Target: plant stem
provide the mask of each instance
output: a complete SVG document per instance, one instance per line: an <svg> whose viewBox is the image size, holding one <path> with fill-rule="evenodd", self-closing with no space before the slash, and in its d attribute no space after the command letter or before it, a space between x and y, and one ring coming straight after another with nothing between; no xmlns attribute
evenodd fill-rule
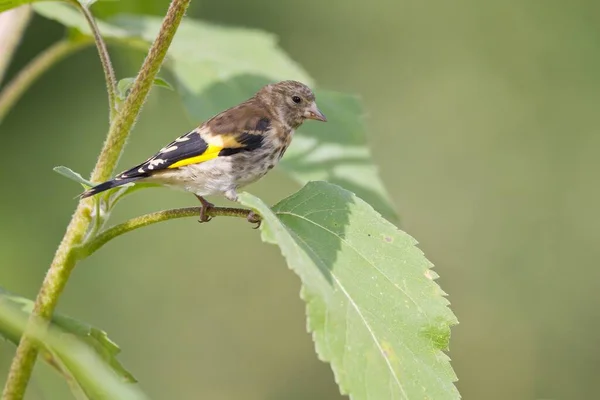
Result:
<svg viewBox="0 0 600 400"><path fill-rule="evenodd" d="M109 121L112 121L115 117L117 101L117 82L114 70L106 44L103 39L94 17L88 8L77 1L72 1L72 4L79 8L86 19L91 30L97 48L104 73L106 82L109 107Z"/></svg>
<svg viewBox="0 0 600 400"><path fill-rule="evenodd" d="M52 315L72 270L76 263L76 251L89 227L91 219L90 208L91 202L89 198L80 201L66 231L40 289L26 330L21 339L11 366L3 394L2 400L21 400L25 393L38 352L37 346L27 333L38 316L47 321ZM166 55L169 46L191 0L172 0L157 37L149 51L130 93L124 103L123 107L112 122L109 133L92 174L92 181L106 180L111 176L122 151L129 133L152 86L153 81Z"/></svg>
<svg viewBox="0 0 600 400"><path fill-rule="evenodd" d="M32 12L30 6L24 6L10 10L0 14L0 83L3 81L4 75L25 29L30 19Z"/></svg>
<svg viewBox="0 0 600 400"><path fill-rule="evenodd" d="M78 251L78 258L82 259L88 257L112 239L131 231L153 224L173 219L189 217L198 217L202 207L189 207L184 208L165 210L156 212L133 218L122 223L106 229ZM251 210L239 208L217 207L212 207L207 210L206 214L211 217L220 216L228 216L246 218L251 214Z"/></svg>
<svg viewBox="0 0 600 400"><path fill-rule="evenodd" d="M137 76L129 93L122 106L121 110L111 125L106 141L90 180L94 182L101 182L110 178L119 159L130 131L133 126L153 84L154 79L159 71L171 42L191 0L172 0L157 37L149 51L140 71Z"/></svg>
<svg viewBox="0 0 600 400"><path fill-rule="evenodd" d="M72 53L92 43L91 40L82 40L76 41L62 40L52 45L38 55L8 83L0 93L0 124L6 115L26 90L45 72L52 66Z"/></svg>

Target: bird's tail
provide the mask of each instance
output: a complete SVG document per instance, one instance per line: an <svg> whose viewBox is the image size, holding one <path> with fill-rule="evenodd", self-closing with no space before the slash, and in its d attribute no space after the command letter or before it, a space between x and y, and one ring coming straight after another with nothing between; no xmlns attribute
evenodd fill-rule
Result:
<svg viewBox="0 0 600 400"><path fill-rule="evenodd" d="M113 179L97 185L87 190L80 195L81 199L93 196L97 194L116 187L132 182L136 181L143 178L141 175L137 177L131 177L123 179Z"/></svg>

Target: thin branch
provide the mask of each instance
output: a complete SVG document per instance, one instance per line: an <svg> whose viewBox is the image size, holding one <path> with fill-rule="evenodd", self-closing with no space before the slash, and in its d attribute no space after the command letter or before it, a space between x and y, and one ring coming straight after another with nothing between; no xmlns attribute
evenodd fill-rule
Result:
<svg viewBox="0 0 600 400"><path fill-rule="evenodd" d="M90 10L79 2L73 0L72 2L82 13L86 19L91 30L97 48L104 73L106 82L109 106L109 122L113 120L115 116L117 103L117 82L114 70L106 44L102 38L101 33L93 15Z"/></svg>
<svg viewBox="0 0 600 400"><path fill-rule="evenodd" d="M11 366L2 397L3 400L21 400L24 396L38 352L37 346L28 333L38 316L47 321L51 317L77 260L76 251L81 244L91 222L90 206L92 201L88 198L80 201L57 251L38 294L27 328L20 342ZM104 181L112 175L129 133L134 124L167 52L169 46L191 0L172 0L157 37L150 50L134 83L133 87L122 108L112 122L109 133L92 174L92 181Z"/></svg>
<svg viewBox="0 0 600 400"><path fill-rule="evenodd" d="M90 180L94 182L101 182L110 178L121 155L130 132L145 101L153 84L154 79L159 71L177 29L191 0L172 0L157 37L151 47L139 73L136 78L129 94L125 100L117 116L111 125L107 138Z"/></svg>
<svg viewBox="0 0 600 400"><path fill-rule="evenodd" d="M0 14L0 83L2 82L7 68L9 64L26 27L31 17L32 12L30 6L23 6L4 12Z"/></svg>
<svg viewBox="0 0 600 400"><path fill-rule="evenodd" d="M165 210L156 212L133 218L122 223L109 228L102 232L78 251L78 258L82 259L88 257L112 239L129 232L143 227L168 220L189 217L198 217L202 207L189 207L184 208ZM207 210L206 214L211 217L220 216L227 216L244 218L248 219L251 214L253 214L251 210L239 208L213 207ZM253 222L257 222L261 221L257 217Z"/></svg>
<svg viewBox="0 0 600 400"><path fill-rule="evenodd" d="M91 40L82 39L77 41L62 40L52 45L39 54L8 83L0 93L0 123L27 89L45 72L54 65L72 53L92 43Z"/></svg>

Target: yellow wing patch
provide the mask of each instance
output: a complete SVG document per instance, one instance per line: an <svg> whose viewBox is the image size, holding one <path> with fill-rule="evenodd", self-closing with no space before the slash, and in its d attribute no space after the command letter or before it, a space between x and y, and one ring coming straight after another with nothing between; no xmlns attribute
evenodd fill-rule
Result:
<svg viewBox="0 0 600 400"><path fill-rule="evenodd" d="M215 145L209 144L208 147L204 153L200 155L181 160L167 167L170 169L182 167L182 166L204 162L218 157L219 153L223 148L223 147Z"/></svg>

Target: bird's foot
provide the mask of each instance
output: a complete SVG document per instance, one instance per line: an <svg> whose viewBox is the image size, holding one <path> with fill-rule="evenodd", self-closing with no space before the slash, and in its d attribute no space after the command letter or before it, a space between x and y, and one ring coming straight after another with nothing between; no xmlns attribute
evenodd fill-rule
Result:
<svg viewBox="0 0 600 400"><path fill-rule="evenodd" d="M208 222L213 218L208 215L207 216L208 209L209 210L215 206L211 203L206 200L201 196L195 195L202 204L202 206L200 212L200 219L197 221L200 223Z"/></svg>
<svg viewBox="0 0 600 400"><path fill-rule="evenodd" d="M260 215L252 211L250 211L246 218L248 222L252 223L253 224L257 224L252 228L254 229L258 229L261 225L262 219Z"/></svg>

